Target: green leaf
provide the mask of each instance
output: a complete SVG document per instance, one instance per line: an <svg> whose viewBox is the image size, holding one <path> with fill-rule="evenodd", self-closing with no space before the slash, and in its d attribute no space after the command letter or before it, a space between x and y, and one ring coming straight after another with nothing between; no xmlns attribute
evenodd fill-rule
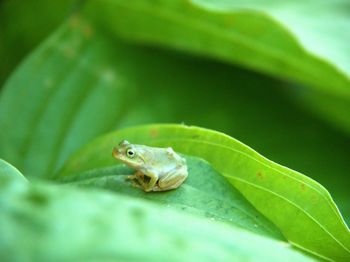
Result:
<svg viewBox="0 0 350 262"><path fill-rule="evenodd" d="M62 27L28 58L11 77L4 88L0 101L0 126L2 131L0 135L1 146L0 155L16 165L28 176L42 177L51 174L56 167L61 164L70 153L97 135L112 129L121 113L123 96L128 92L123 92L125 80L118 76L118 71L113 66L113 51L111 47L94 35L91 27L76 17L72 17L69 22ZM98 116L106 115L102 118Z"/></svg>
<svg viewBox="0 0 350 262"><path fill-rule="evenodd" d="M73 8L75 0L65 0L50 2L43 0L30 1L14 0L9 1L0 1L0 55L1 59L0 68L0 87L11 72L20 61L34 48L58 26L70 12ZM40 9L40 15L32 15L37 13Z"/></svg>
<svg viewBox="0 0 350 262"><path fill-rule="evenodd" d="M110 153L114 144L121 139L127 139L135 143L163 146L171 146L179 152L200 157L208 161L214 168L228 179L257 209L274 223L291 243L312 253L328 259L343 261L350 259L350 233L337 208L329 194L321 185L306 176L270 161L236 140L224 134L200 128L177 125L153 125L127 129L102 137L83 149L81 153L72 158L61 172L61 176L72 174L100 167L113 165L113 160Z"/></svg>
<svg viewBox="0 0 350 262"><path fill-rule="evenodd" d="M190 157L186 156L189 174L189 176L181 187L175 190L159 193L146 193L138 188L132 187L130 181L126 181L126 175L131 175L134 171L119 165L105 168L96 168L69 176L62 177L62 181L85 186L106 188L116 192L125 194L140 198L148 199L163 204L163 205L206 217L211 220L224 221L255 233L262 235L284 240L284 238L276 227L259 213L255 209L250 203L219 174L206 162L198 158Z"/></svg>
<svg viewBox="0 0 350 262"><path fill-rule="evenodd" d="M258 75L206 60L202 61L177 54L168 54L158 50L129 46L110 38L77 17L73 17L21 65L8 82L0 98L0 156L17 167L29 177L47 177L60 168L70 154L96 136L117 127L154 121L185 121L192 124L199 124L232 134L258 149L270 158L304 172L326 185L340 204L349 211L345 213L350 217L347 174L349 149L347 145L348 141L345 137L298 110L279 90L280 84L275 81ZM201 93L201 99L194 99Z"/></svg>
<svg viewBox="0 0 350 262"><path fill-rule="evenodd" d="M348 0L338 0L330 2L326 0L312 0L307 2L300 0L289 0L279 3L275 1L239 0L232 1L222 0L177 0L165 1L137 0L130 3L120 0L90 0L85 9L85 14L92 18L104 27L118 35L131 40L163 46L195 54L214 58L236 64L272 75L284 80L287 79L307 85L300 87L313 95L304 97L307 106L313 106L312 110L323 118L350 133L350 122L347 116L350 108L350 50L348 42L350 42L350 6ZM316 102L314 97L330 97L333 101L331 106Z"/></svg>
<svg viewBox="0 0 350 262"><path fill-rule="evenodd" d="M220 222L203 219L151 203L147 201L136 200L129 197L104 192L86 191L43 184L36 184L32 185L19 183L6 177L7 183L0 183L0 257L6 261L47 261L53 258L58 261L238 261L284 261L288 260L297 261L312 261L307 257L290 249L285 243L260 237Z"/></svg>
<svg viewBox="0 0 350 262"><path fill-rule="evenodd" d="M350 204L348 191L350 181L347 177L350 151L349 140L345 135L332 129L304 112L287 96L285 85L273 79L215 62L143 47L130 46L75 16L66 23L25 60L9 79L0 96L0 157L13 164L28 177L50 177L54 171L59 169L71 153L97 136L117 128L138 124L156 122L184 122L221 131L234 136L279 163L300 171L325 185L340 207L345 218L350 222Z"/></svg>
<svg viewBox="0 0 350 262"><path fill-rule="evenodd" d="M286 99L283 93L276 90L282 84L267 78L209 61L195 59L177 54L169 54L158 50L129 46L118 40L114 40L108 35L74 17L36 51L21 65L8 82L0 99L0 156L12 163L31 177L47 177L60 168L71 153L94 137L116 127L155 121L179 122L184 121L206 126L232 134L263 152L274 160L305 171L313 177L322 179L331 185L332 194L337 193L342 187L342 203L349 206L347 178L349 148L345 137L305 115Z"/></svg>
<svg viewBox="0 0 350 262"><path fill-rule="evenodd" d="M347 0L338 0L332 3L332 9L327 1L296 1L288 1L278 4L274 1L256 1L194 0L190 1L182 0L163 1L139 0L128 2L117 0L92 0L87 3L86 13L100 22L103 26L112 30L118 34L131 39L167 46L225 60L275 75L284 79L288 78L303 83L334 93L350 95L350 84L349 47L350 33L347 29L350 24L350 20L344 7L349 6Z"/></svg>
<svg viewBox="0 0 350 262"><path fill-rule="evenodd" d="M1 159L0 160L0 179L5 176L9 176L17 178L19 178L24 181L27 181L23 175L13 166L5 161Z"/></svg>

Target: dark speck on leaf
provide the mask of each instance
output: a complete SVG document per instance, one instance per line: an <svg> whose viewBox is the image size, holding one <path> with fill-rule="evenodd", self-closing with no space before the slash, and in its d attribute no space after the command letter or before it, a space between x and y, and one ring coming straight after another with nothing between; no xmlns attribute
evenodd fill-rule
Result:
<svg viewBox="0 0 350 262"><path fill-rule="evenodd" d="M144 212L141 208L135 207L133 208L131 208L130 211L131 216L136 219L142 218L143 214L144 216Z"/></svg>
<svg viewBox="0 0 350 262"><path fill-rule="evenodd" d="M263 172L259 172L255 175L260 179L264 179L264 177L262 173Z"/></svg>
<svg viewBox="0 0 350 262"><path fill-rule="evenodd" d="M43 193L33 190L26 195L27 200L33 204L39 206L43 206L47 204L48 203L48 199Z"/></svg>
<svg viewBox="0 0 350 262"><path fill-rule="evenodd" d="M145 226L144 219L146 214L141 208L137 207L133 207L131 208L130 209L130 217L133 221L132 222L136 231L139 235L141 237L147 237L147 227Z"/></svg>

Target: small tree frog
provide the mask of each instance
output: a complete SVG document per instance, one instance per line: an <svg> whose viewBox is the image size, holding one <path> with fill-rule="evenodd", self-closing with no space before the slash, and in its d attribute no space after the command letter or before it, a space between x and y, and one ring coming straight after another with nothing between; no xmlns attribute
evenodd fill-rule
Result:
<svg viewBox="0 0 350 262"><path fill-rule="evenodd" d="M129 179L138 181L134 184L147 192L154 191L165 191L178 188L185 180L188 175L186 160L176 153L174 151L171 147L165 148L151 147L143 145L131 144L128 141L124 140L114 147L112 155L117 159L128 165L130 167L136 169L136 173L128 177ZM149 177L149 181L147 183L144 177L145 176Z"/></svg>

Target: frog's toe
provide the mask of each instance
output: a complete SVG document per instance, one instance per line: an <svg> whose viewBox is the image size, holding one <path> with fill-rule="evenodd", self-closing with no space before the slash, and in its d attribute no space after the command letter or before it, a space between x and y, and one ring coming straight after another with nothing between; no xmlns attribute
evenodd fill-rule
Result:
<svg viewBox="0 0 350 262"><path fill-rule="evenodd" d="M131 185L133 187L138 188L142 188L143 190L143 187L136 182L132 182Z"/></svg>
<svg viewBox="0 0 350 262"><path fill-rule="evenodd" d="M128 175L127 177L126 175L126 180L133 180L138 177L135 176L137 175Z"/></svg>

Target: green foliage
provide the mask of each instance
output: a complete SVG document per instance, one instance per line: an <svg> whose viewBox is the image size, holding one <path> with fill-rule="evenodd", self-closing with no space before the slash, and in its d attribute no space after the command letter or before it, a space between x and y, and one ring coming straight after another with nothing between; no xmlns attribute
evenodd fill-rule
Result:
<svg viewBox="0 0 350 262"><path fill-rule="evenodd" d="M304 249L323 257L341 260L349 256L350 242L349 231L338 210L327 191L320 185L314 181L294 171L276 164L264 158L248 147L233 139L223 134L198 128L194 128L182 126L162 126L149 126L128 129L102 137L85 148L70 160L62 171L61 176L68 176L82 171L93 170L97 167L112 166L113 160L106 152L111 152L111 145L124 138L139 144L147 143L156 146L171 146L177 151L205 159L224 176L260 211L279 227L281 231L290 242ZM298 226L294 227L289 226L293 220L298 220ZM306 236L305 231L309 232Z"/></svg>
<svg viewBox="0 0 350 262"><path fill-rule="evenodd" d="M142 200L138 200L117 194L109 194L92 190L86 191L43 184L31 185L21 182L12 180L8 177L1 180L0 189L0 204L2 212L0 214L0 256L6 261L51 261L55 253L54 260L65 261L190 261L199 259L201 261L226 261L239 260L280 261L292 259L294 261L313 261L291 249L284 243L255 235L221 223L192 216Z"/></svg>
<svg viewBox="0 0 350 262"><path fill-rule="evenodd" d="M0 68L0 84L1 86L11 72L24 56L35 47L57 27L72 10L74 6L72 4L76 1L70 0L50 1L40 0L32 1L13 0L9 1L0 1L0 15L1 19L0 26L0 55L1 59ZM38 14L38 10L40 10L40 15L33 16L33 14Z"/></svg>
<svg viewBox="0 0 350 262"><path fill-rule="evenodd" d="M329 56L329 63L314 56L321 49L327 50L327 42L312 42L306 37L315 37L316 33L320 40L327 37L327 33L335 29L344 31L346 37L350 37L350 33L344 29L350 25L350 20L339 12L343 4L349 7L347 1L337 1L334 12L340 20L344 20L341 28L335 28L341 23L327 23L328 27L322 32L314 32L312 27L307 27L308 31L302 28L304 22L295 11L304 5L302 1L296 1L291 5L278 6L271 1L264 6L253 1L197 0L190 1L180 0L163 1L137 0L130 3L120 0L105 0L95 1L91 0L87 6L87 12L106 27L125 37L155 43L222 59L247 66L285 78L294 79L331 92L350 95L349 86L350 67L346 61L350 56L343 58L339 55L350 49L344 42L335 53L323 52L322 56ZM327 12L328 5L319 1L311 1L304 8L318 7L319 11L311 14L316 16L315 23L323 19ZM104 11L105 15L101 16L95 12L96 8ZM295 36L304 44L306 49L296 41ZM347 72L343 74L337 70L337 66ZM284 15L287 9L290 16ZM294 36L289 30L296 32ZM275 17L281 21L274 21Z"/></svg>
<svg viewBox="0 0 350 262"><path fill-rule="evenodd" d="M51 6L41 1L23 4L16 2L0 3L0 34L6 41L1 43L0 83L22 56L30 51L71 10L76 9L75 14L67 18L58 29L26 58L7 80L0 97L0 156L15 167L0 159L0 256L8 261L46 261L53 256L61 260L117 260L163 261L165 256L175 261L192 260L236 260L297 261L310 260L309 254L328 260L347 261L350 257L350 232L343 219L350 221L349 180L348 176L350 151L349 132L350 89L349 46L349 4L344 0L329 2L321 0L301 1L223 1L195 0L147 1L91 0L78 4L66 0ZM159 193L143 193L123 178L133 172L111 158L111 149L120 140L126 138L132 142L158 146L171 146L188 159L190 176L178 190ZM184 123L210 128L206 129L179 125L146 125L125 129L120 128L137 125L163 122ZM239 139L276 162L271 161L231 137ZM45 15L32 19L32 9L40 9ZM42 179L51 180L56 186L37 181ZM16 168L34 183L28 184ZM111 192L97 192L94 188ZM116 129L120 131L102 135Z"/></svg>
<svg viewBox="0 0 350 262"><path fill-rule="evenodd" d="M350 18L349 14L350 4L347 0L338 0L330 2L326 0L296 1L285 1L281 4L276 1L237 0L233 1L221 0L178 0L164 1L138 0L128 3L122 0L90 0L86 8L86 13L104 27L117 34L130 39L174 48L205 56L212 57L270 74L283 79L288 79L305 84L305 88L314 88L311 96L306 93L301 93L301 100L314 111L323 117L350 132L350 123L349 118L344 117L350 110L350 64L350 49L348 43L350 39ZM320 101L313 103L318 97L325 97L334 101L330 107ZM103 10L103 17L95 12L96 9ZM345 102L338 106L338 100Z"/></svg>
<svg viewBox="0 0 350 262"><path fill-rule="evenodd" d="M284 240L284 238L276 227L257 212L251 204L217 172L206 162L198 158L190 157L186 156L190 175L183 185L179 189L161 193L146 193L139 189L131 186L130 182L126 182L126 175L131 175L134 171L119 165L115 166L111 163L109 155L102 153L106 158L96 162L94 159L90 169L82 172L75 171L68 176L61 174L56 179L67 182L85 186L106 188L116 192L147 199L160 203L168 207L172 207L206 217L212 220L223 221L240 227L255 233L278 239ZM102 166L104 162L112 164L104 168L96 168L96 166ZM79 156L85 155L83 151ZM101 153L98 149L95 153ZM71 164L76 166L75 161ZM83 162L79 167L84 166ZM69 169L64 172L70 172ZM89 155L90 162L92 160Z"/></svg>

